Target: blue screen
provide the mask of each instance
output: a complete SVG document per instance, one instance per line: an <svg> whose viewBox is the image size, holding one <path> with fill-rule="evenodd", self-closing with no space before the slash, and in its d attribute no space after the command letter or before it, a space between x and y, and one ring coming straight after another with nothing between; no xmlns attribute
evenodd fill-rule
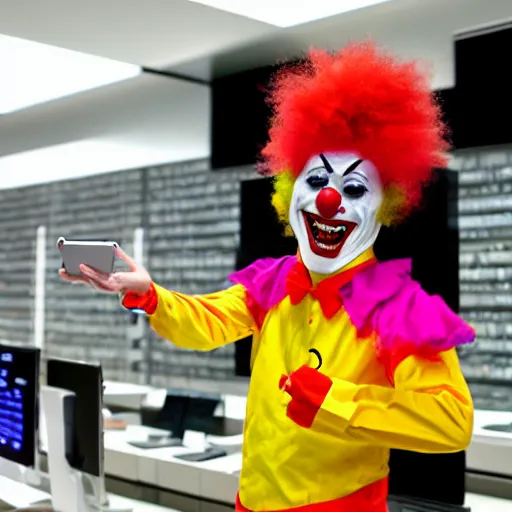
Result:
<svg viewBox="0 0 512 512"><path fill-rule="evenodd" d="M10 349L0 346L0 456L25 465L32 465L37 426L35 421L36 395L38 370L38 353L24 349Z"/></svg>
<svg viewBox="0 0 512 512"><path fill-rule="evenodd" d="M4 352L0 354L0 445L7 446L14 450L19 451L23 448L24 434L24 425L23 421L24 417L23 407L25 390L27 381L21 377L16 377L15 372L15 368L12 363L14 358L13 354L8 352Z"/></svg>

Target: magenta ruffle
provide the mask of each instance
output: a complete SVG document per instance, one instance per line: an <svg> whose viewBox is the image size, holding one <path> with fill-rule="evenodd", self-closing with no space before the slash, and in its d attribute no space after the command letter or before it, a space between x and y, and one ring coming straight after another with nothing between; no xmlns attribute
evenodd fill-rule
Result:
<svg viewBox="0 0 512 512"><path fill-rule="evenodd" d="M441 297L428 295L415 280L411 278L411 261L403 259L384 262L369 266L357 273L349 284L339 290L346 311L352 322L359 332L373 332L378 333L380 348L389 350L395 341L405 341L417 345L419 349L440 352L474 341L475 331L448 307ZM248 267L231 275L230 279L233 283L243 285L254 300L263 311L267 312L281 302L286 296L286 277L297 261L296 257L289 256L279 259L267 259L259 260Z"/></svg>
<svg viewBox="0 0 512 512"><path fill-rule="evenodd" d="M267 258L258 260L244 269L234 273L228 278L232 283L243 285L260 308L266 312L279 303L286 297L286 277L293 267L297 262L297 256L287 256L279 259Z"/></svg>

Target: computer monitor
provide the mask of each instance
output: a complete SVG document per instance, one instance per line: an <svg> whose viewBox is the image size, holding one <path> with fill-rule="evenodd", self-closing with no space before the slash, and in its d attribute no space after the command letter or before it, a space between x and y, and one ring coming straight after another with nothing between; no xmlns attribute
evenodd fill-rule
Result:
<svg viewBox="0 0 512 512"><path fill-rule="evenodd" d="M220 435L215 420L215 412L222 399L220 395L213 393L189 392L189 403L185 415L183 425L183 432L187 430L192 430L202 432L208 435Z"/></svg>
<svg viewBox="0 0 512 512"><path fill-rule="evenodd" d="M211 429L215 411L221 400L221 396L213 393L204 393L178 389L169 389L163 407L158 411L142 411L142 420L143 424L151 427L169 431L173 438L182 439L186 430L194 430L203 431L208 434Z"/></svg>
<svg viewBox="0 0 512 512"><path fill-rule="evenodd" d="M162 408L158 410L147 408L142 408L141 413L142 424L147 426L169 432L167 436L149 435L147 440L138 440L128 442L132 445L142 449L150 449L174 446L181 446L186 430L202 431L206 434L215 434L217 431L214 414L217 407L221 401L221 396L216 394L194 392L189 390L169 389Z"/></svg>
<svg viewBox="0 0 512 512"><path fill-rule="evenodd" d="M102 416L103 400L103 381L101 365L61 359L49 359L47 363L47 385L52 387L72 391L75 395L71 412L72 416L70 423L72 425L67 453L68 461L71 467L81 472L97 477L103 477L104 448L103 443L103 420Z"/></svg>
<svg viewBox="0 0 512 512"><path fill-rule="evenodd" d="M40 350L33 347L19 347L0 344L0 457L27 467L35 466L35 457L38 435L38 399Z"/></svg>
<svg viewBox="0 0 512 512"><path fill-rule="evenodd" d="M184 393L172 391L168 391L164 404L162 409L152 414L148 414L147 411L142 411L142 423L147 426L163 430L168 431L174 440L182 440L184 433L184 422L189 404L189 397Z"/></svg>

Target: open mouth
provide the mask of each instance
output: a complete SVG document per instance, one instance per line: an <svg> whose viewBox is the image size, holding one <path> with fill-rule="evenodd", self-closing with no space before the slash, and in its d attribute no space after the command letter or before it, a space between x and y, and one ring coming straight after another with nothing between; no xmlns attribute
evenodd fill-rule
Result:
<svg viewBox="0 0 512 512"><path fill-rule="evenodd" d="M340 220L328 220L311 213L302 211L304 218L308 234L311 250L316 254L323 257L334 258L338 256L346 240L353 230L357 227L356 223Z"/></svg>

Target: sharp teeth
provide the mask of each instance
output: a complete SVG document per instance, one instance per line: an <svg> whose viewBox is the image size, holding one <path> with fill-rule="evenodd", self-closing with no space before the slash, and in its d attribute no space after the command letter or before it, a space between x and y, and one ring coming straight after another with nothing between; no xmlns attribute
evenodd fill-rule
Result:
<svg viewBox="0 0 512 512"><path fill-rule="evenodd" d="M345 232L347 227L343 226L335 226L337 227L327 225L319 222L318 221L314 221L314 225L319 229L326 232L338 232L342 231Z"/></svg>
<svg viewBox="0 0 512 512"><path fill-rule="evenodd" d="M318 242L317 241L317 246L322 249L332 251L332 250L336 250L340 244L340 243L333 245L328 245Z"/></svg>

